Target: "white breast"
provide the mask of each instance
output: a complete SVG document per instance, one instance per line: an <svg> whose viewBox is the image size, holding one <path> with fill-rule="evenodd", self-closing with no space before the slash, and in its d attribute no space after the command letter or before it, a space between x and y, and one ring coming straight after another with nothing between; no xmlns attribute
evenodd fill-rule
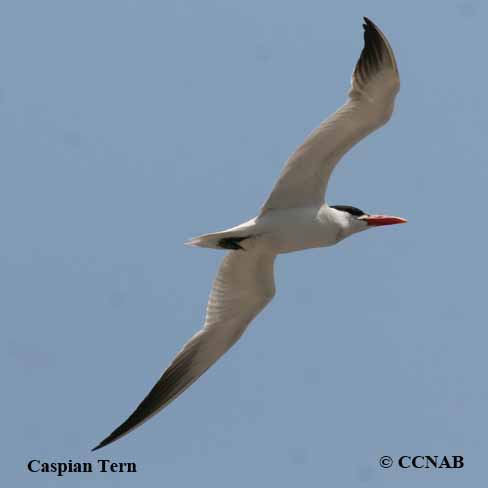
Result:
<svg viewBox="0 0 488 488"><path fill-rule="evenodd" d="M269 211L255 222L256 245L278 253L286 253L310 248L330 246L336 243L339 239L341 229L337 222L330 218L330 214L316 207L287 209Z"/></svg>

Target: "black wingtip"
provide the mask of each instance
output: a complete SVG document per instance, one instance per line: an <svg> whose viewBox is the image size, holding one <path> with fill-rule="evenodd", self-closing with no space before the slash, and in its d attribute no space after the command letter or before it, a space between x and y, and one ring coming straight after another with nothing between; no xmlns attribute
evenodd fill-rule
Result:
<svg viewBox="0 0 488 488"><path fill-rule="evenodd" d="M106 446L110 444L119 438L121 436L115 435L114 435L116 431L115 432L111 434L100 442L100 443L91 450L91 452L93 452Z"/></svg>
<svg viewBox="0 0 488 488"><path fill-rule="evenodd" d="M91 452L93 452L106 446L116 440L116 437L113 436L113 434L111 434L100 442L99 444L92 449L91 448Z"/></svg>
<svg viewBox="0 0 488 488"><path fill-rule="evenodd" d="M91 449L91 452L93 452L103 447L102 443L99 444L95 447Z"/></svg>
<svg viewBox="0 0 488 488"><path fill-rule="evenodd" d="M364 22L363 27L364 31L367 32L368 30L372 30L376 31L377 29L375 24L367 17L363 17Z"/></svg>
<svg viewBox="0 0 488 488"><path fill-rule="evenodd" d="M378 71L380 70L385 57L385 51L386 51L383 38L379 30L373 22L367 17L363 17L364 21L363 27L364 31L364 46L354 72L358 77L360 79L364 82Z"/></svg>

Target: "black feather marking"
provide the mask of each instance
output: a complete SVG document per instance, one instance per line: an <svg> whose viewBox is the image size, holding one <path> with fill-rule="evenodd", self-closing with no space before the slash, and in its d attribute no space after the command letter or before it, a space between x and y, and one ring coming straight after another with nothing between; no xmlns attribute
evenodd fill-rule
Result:
<svg viewBox="0 0 488 488"><path fill-rule="evenodd" d="M246 239L247 239L252 236L246 236L242 237L231 237L223 238L218 241L218 245L219 247L224 249L239 250L244 250L242 246L241 247L239 243Z"/></svg>
<svg viewBox="0 0 488 488"><path fill-rule="evenodd" d="M113 442L121 437L134 428L142 423L168 403L184 388L193 380L191 373L191 367L196 353L195 346L192 346L172 363L164 373L158 382L130 416L117 428L107 437L94 448L91 451L95 451Z"/></svg>
<svg viewBox="0 0 488 488"><path fill-rule="evenodd" d="M378 31L373 23L369 19L365 17L363 26L364 30L364 46L354 72L355 76L359 76L361 80L365 81L380 70L386 53L386 47L381 35Z"/></svg>
<svg viewBox="0 0 488 488"><path fill-rule="evenodd" d="M354 216L359 217L360 217L367 214L359 208L347 205L336 205L334 206L330 206L330 208L333 208L337 210L346 212Z"/></svg>

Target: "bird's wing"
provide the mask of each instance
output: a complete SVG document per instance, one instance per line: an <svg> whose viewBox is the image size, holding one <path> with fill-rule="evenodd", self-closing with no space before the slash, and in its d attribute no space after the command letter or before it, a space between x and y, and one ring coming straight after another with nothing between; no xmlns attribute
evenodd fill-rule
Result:
<svg viewBox="0 0 488 488"><path fill-rule="evenodd" d="M209 298L204 326L184 346L149 393L127 420L123 423L98 445L93 450L106 446L134 429L154 415L182 393L228 350L240 337L248 325L271 300L275 294L274 275L275 254L266 254L249 251L231 251L222 261Z"/></svg>
<svg viewBox="0 0 488 488"><path fill-rule="evenodd" d="M291 156L285 164L284 168L269 197L261 209L261 215L269 210L322 205L329 178L335 166L342 156L354 145L370 133L384 124L390 119L394 106L394 100L400 86L399 76L393 52L386 38L373 22L365 17L364 30L364 46L352 76L351 88L348 94L348 99L342 107L321 124Z"/></svg>

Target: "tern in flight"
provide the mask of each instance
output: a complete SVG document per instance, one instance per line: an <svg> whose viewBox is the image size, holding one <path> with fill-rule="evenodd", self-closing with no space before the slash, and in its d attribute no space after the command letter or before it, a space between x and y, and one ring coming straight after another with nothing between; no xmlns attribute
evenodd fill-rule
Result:
<svg viewBox="0 0 488 488"><path fill-rule="evenodd" d="M117 440L139 426L169 404L190 386L228 350L236 343L251 322L272 299L275 293L274 262L278 254L333 245L351 235L373 227L404 223L406 219L383 215L372 215L350 205L327 205L324 198L330 176L337 163L348 150L371 132L384 125L391 117L400 83L394 54L385 36L373 22L364 18L364 46L354 70L346 103L319 126L291 156L286 163L279 178L257 217L230 229L197 237L187 243L196 246L228 250L221 264L209 298L204 325L183 347L149 393L130 416L92 450L103 447Z"/></svg>

